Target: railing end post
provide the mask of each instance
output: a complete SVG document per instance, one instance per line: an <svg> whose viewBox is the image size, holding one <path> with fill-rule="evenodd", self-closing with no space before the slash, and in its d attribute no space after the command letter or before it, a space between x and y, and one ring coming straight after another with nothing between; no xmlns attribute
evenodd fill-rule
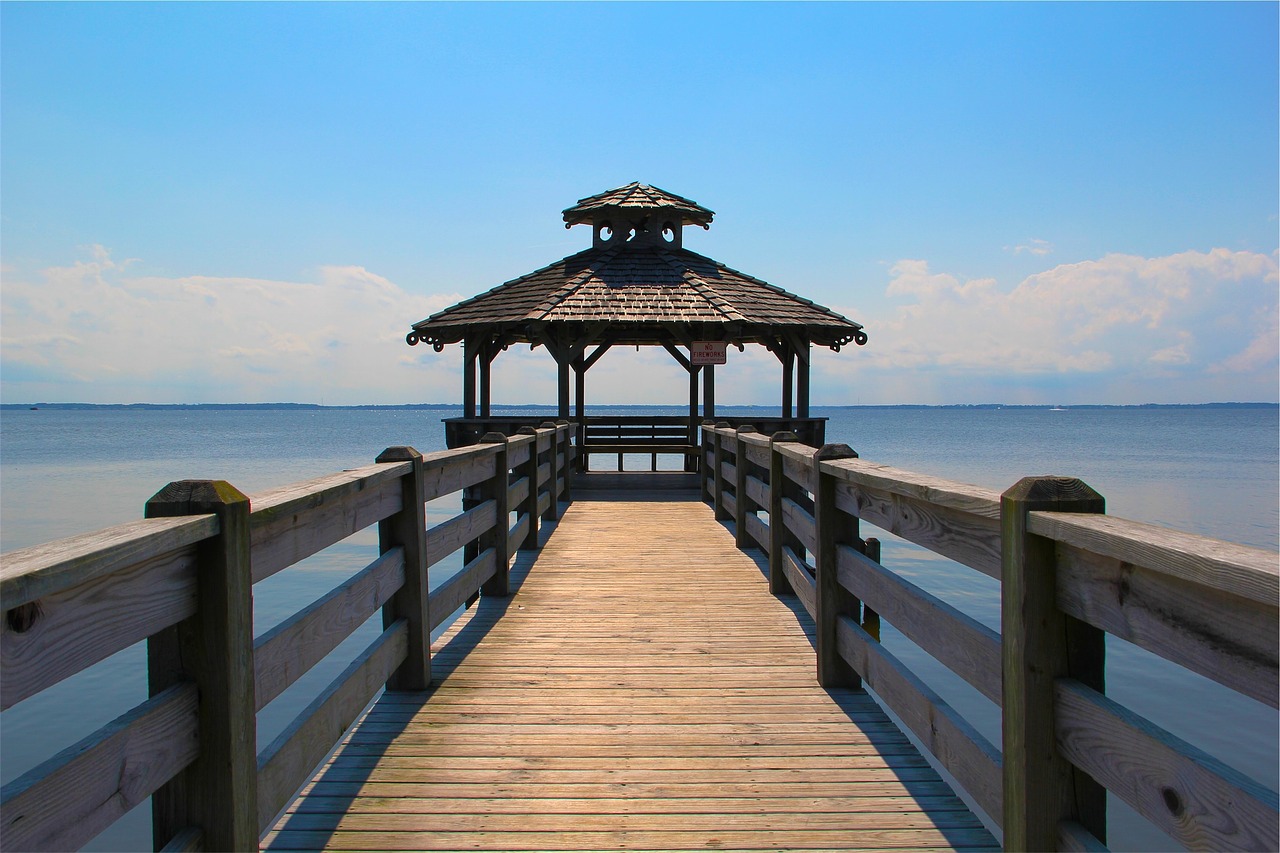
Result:
<svg viewBox="0 0 1280 853"><path fill-rule="evenodd" d="M199 689L199 754L193 763L153 794L153 834L156 839L168 839L190 824L202 827L207 849L249 849L258 843L256 706L253 643L252 578L250 556L250 499L228 482L211 480L188 480L169 483L145 504L147 519L212 513L219 518L219 534L197 545L196 592L198 609L192 617L147 639L149 692L153 696L180 680L192 680Z"/></svg>
<svg viewBox="0 0 1280 853"><path fill-rule="evenodd" d="M1105 680L1105 633L1063 613L1057 606L1057 555L1054 541L1028 533L1028 514L1034 511L1104 513L1105 501L1096 491L1075 477L1025 477L1001 495L1002 615L1002 707L1004 844L1006 849L1055 849L1060 821L1077 820L1102 842L1106 836L1106 790L1061 756L1056 745L1054 683L1060 677L1072 676L1102 693Z"/></svg>

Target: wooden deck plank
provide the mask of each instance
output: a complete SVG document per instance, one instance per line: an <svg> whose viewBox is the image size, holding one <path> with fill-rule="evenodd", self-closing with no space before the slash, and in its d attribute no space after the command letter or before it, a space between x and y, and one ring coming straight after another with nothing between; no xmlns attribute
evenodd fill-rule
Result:
<svg viewBox="0 0 1280 853"><path fill-rule="evenodd" d="M707 507L695 501L670 499L676 492L630 495L594 491L568 508L539 553L521 552L512 570L513 596L484 600L460 617L437 642L432 666L438 682L430 692L384 695L263 840L264 850L533 850L997 849L990 835L865 692L817 687L811 622L799 608L771 597L759 558L743 553Z"/></svg>

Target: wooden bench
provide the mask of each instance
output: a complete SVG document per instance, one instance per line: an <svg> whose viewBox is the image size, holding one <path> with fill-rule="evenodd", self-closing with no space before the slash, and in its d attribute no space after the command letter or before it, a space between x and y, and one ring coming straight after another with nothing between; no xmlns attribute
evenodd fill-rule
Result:
<svg viewBox="0 0 1280 853"><path fill-rule="evenodd" d="M698 445L690 442L688 420L681 418L659 417L621 417L617 418L588 419L583 429L580 448L584 470L589 470L589 459L592 454L616 454L618 458L618 471L624 470L623 458L627 454L649 454L651 461L651 471L657 471L657 455L662 454L680 455L686 458L686 468L698 455Z"/></svg>

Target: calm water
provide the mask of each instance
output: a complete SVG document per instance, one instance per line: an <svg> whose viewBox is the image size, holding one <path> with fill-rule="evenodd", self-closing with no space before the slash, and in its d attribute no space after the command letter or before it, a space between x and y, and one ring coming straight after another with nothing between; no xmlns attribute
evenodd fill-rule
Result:
<svg viewBox="0 0 1280 853"><path fill-rule="evenodd" d="M829 419L828 440L848 443L865 459L1002 490L1028 474L1079 476L1107 498L1109 513L1276 550L1280 520L1278 409L938 409L815 409ZM410 444L425 452L444 448L441 420L457 410L46 410L5 410L0 418L0 552L139 518L146 499L172 479L223 478L249 493L369 463L387 445ZM1274 789L1280 763L1275 712L1114 640L1108 648L1108 693L1171 731ZM144 656L137 646L0 715L0 774L6 782L145 699ZM376 534L368 530L255 587L256 630L263 631L365 565L376 553ZM999 587L990 579L884 534L884 563L985 623L999 628ZM884 641L998 746L1000 721L994 706L886 626ZM260 715L259 744L263 747L377 632L370 623ZM1110 837L1113 849L1167 849L1171 843L1113 802ZM149 849L149 811L145 804L93 842L91 849ZM435 521L456 513L456 499L443 499L428 508ZM457 559L431 569L433 585L458 569ZM720 414L770 414L765 410L722 407ZM626 413L682 414L673 409L626 409Z"/></svg>

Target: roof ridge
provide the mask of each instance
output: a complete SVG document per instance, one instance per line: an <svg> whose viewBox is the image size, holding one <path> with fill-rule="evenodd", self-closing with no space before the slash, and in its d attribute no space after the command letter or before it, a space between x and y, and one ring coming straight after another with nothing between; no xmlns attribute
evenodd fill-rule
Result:
<svg viewBox="0 0 1280 853"><path fill-rule="evenodd" d="M562 302L579 289L598 272L598 266L586 265L584 269L571 279L551 293L536 305L530 313L532 319L544 319L554 307ZM600 264L606 263L619 253L621 246L616 246L598 253ZM588 249L587 252L599 251L594 249Z"/></svg>
<svg viewBox="0 0 1280 853"><path fill-rule="evenodd" d="M680 265L676 259L673 250L662 247L658 247L656 254L677 272L681 274L682 280L689 284L714 308L729 320L744 321L748 319L743 315L699 275L686 265Z"/></svg>
<svg viewBox="0 0 1280 853"><path fill-rule="evenodd" d="M589 248L560 259L516 278L506 281L476 295L439 311L415 325L429 322L445 314L470 305L475 302L510 286L516 285L552 270L556 267L582 255L591 253L595 249Z"/></svg>
<svg viewBox="0 0 1280 853"><path fill-rule="evenodd" d="M834 311L826 306L791 292L779 286L740 271L714 259L686 249L680 250L706 261L718 268L756 283L805 305L827 313L834 317L861 328L861 325Z"/></svg>

